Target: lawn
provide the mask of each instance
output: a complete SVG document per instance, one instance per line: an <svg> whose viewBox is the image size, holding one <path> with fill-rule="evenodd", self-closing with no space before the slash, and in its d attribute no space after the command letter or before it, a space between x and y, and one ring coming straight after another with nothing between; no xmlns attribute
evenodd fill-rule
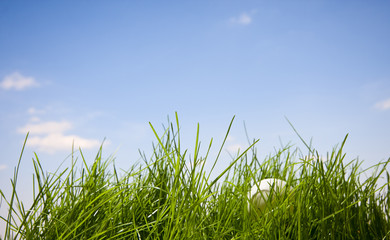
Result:
<svg viewBox="0 0 390 240"><path fill-rule="evenodd" d="M215 167L221 156L233 119L228 127L227 134L214 159L209 158L212 141L207 143L207 150L204 156L200 156L199 124L192 151L181 148L179 118L174 119L161 134L151 125L156 137L151 158L142 154L143 162L134 165L125 171L118 171L112 158L102 159L101 147L92 164L88 165L81 150L75 150L67 162L69 167L49 174L42 168L38 155L33 160L34 168L32 206L23 206L16 189L19 167L23 154L23 150L12 181L14 191L8 197L1 191L1 208L9 209L8 214L0 219L6 223L6 231L1 234L3 239L306 239L390 239L390 191L388 166L390 159L363 170L359 160L346 161L343 149L347 137L336 147L330 150L325 158L321 158L315 149L309 145L303 150L287 146L277 150L264 159L257 159L256 141L247 149L231 159L230 165L222 170ZM288 189L284 194L275 194L268 199L273 206L259 212L248 194L252 186L265 178L275 178L285 181ZM206 163L211 163L212 168L206 168ZM385 184L379 185L381 177Z"/></svg>

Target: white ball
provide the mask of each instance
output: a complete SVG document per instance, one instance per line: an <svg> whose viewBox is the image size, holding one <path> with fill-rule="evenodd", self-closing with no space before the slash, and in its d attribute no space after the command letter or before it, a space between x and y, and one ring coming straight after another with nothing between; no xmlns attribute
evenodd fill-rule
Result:
<svg viewBox="0 0 390 240"><path fill-rule="evenodd" d="M250 212L252 208L263 213L265 209L269 210L275 206L276 201L275 201L277 197L283 197L286 192L286 187L287 183L283 180L271 178L261 180L259 183L253 185L250 192L248 193L248 197L250 202L248 202L248 211ZM268 199L270 195L272 191L272 199Z"/></svg>

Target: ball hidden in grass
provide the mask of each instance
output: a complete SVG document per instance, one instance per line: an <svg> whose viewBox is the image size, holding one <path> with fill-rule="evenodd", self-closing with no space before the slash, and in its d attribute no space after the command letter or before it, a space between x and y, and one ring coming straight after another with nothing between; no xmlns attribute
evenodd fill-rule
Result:
<svg viewBox="0 0 390 240"><path fill-rule="evenodd" d="M268 211L274 208L283 201L289 193L292 188L287 188L287 183L282 180L274 178L268 178L260 181L252 186L251 190L248 194L248 200L249 198L248 207L248 213L254 210L258 212L259 214L263 214Z"/></svg>

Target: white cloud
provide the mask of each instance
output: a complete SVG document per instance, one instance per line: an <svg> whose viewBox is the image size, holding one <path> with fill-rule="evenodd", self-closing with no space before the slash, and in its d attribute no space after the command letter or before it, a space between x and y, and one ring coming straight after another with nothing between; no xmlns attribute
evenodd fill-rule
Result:
<svg viewBox="0 0 390 240"><path fill-rule="evenodd" d="M227 148L228 152L235 154L239 152L239 151L241 152L243 151L240 151L244 149L242 145L240 144L231 144L233 145L228 145Z"/></svg>
<svg viewBox="0 0 390 240"><path fill-rule="evenodd" d="M43 114L47 111L43 110L40 110L33 107L30 107L27 111L28 113L32 115L37 114Z"/></svg>
<svg viewBox="0 0 390 240"><path fill-rule="evenodd" d="M237 154L238 152L242 152L242 151L247 149L245 148L244 150L244 145L240 144L238 140L237 142L236 139L234 136L230 135L227 138L227 143L226 150L231 154Z"/></svg>
<svg viewBox="0 0 390 240"><path fill-rule="evenodd" d="M4 77L3 81L0 83L0 87L6 90L10 90L14 89L19 91L31 87L35 87L40 85L35 81L36 80L32 77L28 77L24 76L17 72L8 75Z"/></svg>
<svg viewBox="0 0 390 240"><path fill-rule="evenodd" d="M251 15L253 14L244 13L243 12L240 16L231 18L230 21L230 22L234 24L245 25L249 25L252 21L252 17Z"/></svg>
<svg viewBox="0 0 390 240"><path fill-rule="evenodd" d="M48 122L34 123L30 123L23 127L18 129L18 132L21 133L25 134L30 131L30 134L45 134L62 133L65 131L70 130L72 127L71 123L67 121L56 122L54 121L50 121Z"/></svg>
<svg viewBox="0 0 390 240"><path fill-rule="evenodd" d="M0 171L5 170L7 167L7 165L3 164L1 164L0 167Z"/></svg>
<svg viewBox="0 0 390 240"><path fill-rule="evenodd" d="M34 117L36 116L30 118L30 122L39 122L40 120L40 118L38 117Z"/></svg>
<svg viewBox="0 0 390 240"><path fill-rule="evenodd" d="M31 147L35 148L40 151L52 154L58 151L70 150L73 143L75 148L89 149L100 146L101 141L95 139L91 139L85 138L75 135L69 135L65 134L65 132L72 129L72 124L68 121L57 121L39 122L39 119L35 119L35 122L31 122L22 127L16 130L20 133L26 134L28 132L30 133L30 137L28 138L27 145Z"/></svg>
<svg viewBox="0 0 390 240"><path fill-rule="evenodd" d="M382 110L386 110L390 109L390 98L385 100L384 100L376 103L375 106L375 108Z"/></svg>
<svg viewBox="0 0 390 240"><path fill-rule="evenodd" d="M233 142L235 139L233 136L229 135L228 134L227 141L229 142Z"/></svg>
<svg viewBox="0 0 390 240"><path fill-rule="evenodd" d="M40 151L48 153L54 153L58 151L71 150L72 144L74 143L75 148L88 149L98 147L101 143L99 140L82 138L82 137L74 135L65 135L61 133L53 133L43 136L38 136L32 137L28 139L28 145L36 148Z"/></svg>

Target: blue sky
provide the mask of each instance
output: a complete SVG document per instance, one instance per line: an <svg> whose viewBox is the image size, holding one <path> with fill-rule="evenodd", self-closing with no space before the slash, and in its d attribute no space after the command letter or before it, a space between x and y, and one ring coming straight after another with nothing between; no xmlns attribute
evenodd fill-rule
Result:
<svg viewBox="0 0 390 240"><path fill-rule="evenodd" d="M313 146L325 155L349 133L346 149L348 161L358 157L368 166L390 157L390 1L161 1L17 1L2 0L0 4L0 147L2 154L0 161L0 186L8 185L18 158L26 132L31 131L23 160L21 182L31 183L31 159L35 151L46 169L52 171L69 155L73 139L90 158L95 155L101 142L106 137L105 156L115 153L117 165L125 169L139 161L138 148L150 154L154 138L148 122L154 124L160 133L168 115L172 120L176 111L179 115L183 140L187 146L193 148L196 124L200 123L200 136L204 150L210 138L214 138L214 150L218 149L232 117L237 116L225 149L232 153L248 146L243 125L244 121L251 138L259 138L258 153L264 156L280 145L280 141L303 147L285 118L289 119L306 140L313 139ZM224 151L222 164L227 164L229 157Z"/></svg>

